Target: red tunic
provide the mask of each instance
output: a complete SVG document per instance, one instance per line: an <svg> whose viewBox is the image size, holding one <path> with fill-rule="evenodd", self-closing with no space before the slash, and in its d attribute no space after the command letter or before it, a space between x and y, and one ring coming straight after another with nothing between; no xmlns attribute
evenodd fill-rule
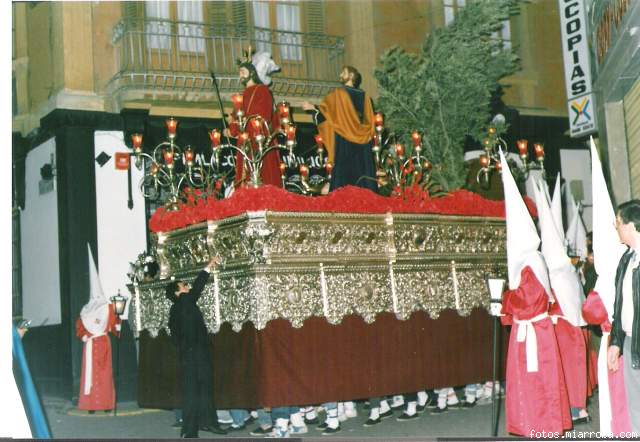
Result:
<svg viewBox="0 0 640 442"><path fill-rule="evenodd" d="M550 308L549 314L553 316L558 316L555 331L561 358L564 375L569 397L569 402L571 407L581 408L586 408L587 388L587 358L585 337L581 328L573 325L561 317L563 313L559 303L555 301Z"/></svg>
<svg viewBox="0 0 640 442"><path fill-rule="evenodd" d="M273 111L273 98L269 89L266 85L260 84L258 85L248 86L243 93L243 111L246 117L253 115L259 115L270 124L272 131L279 127L279 122ZM261 177L262 183L282 187L279 165L280 165L280 158L278 150L273 150L264 157L261 172ZM249 181L248 171L244 171L244 165L241 153L236 153L236 176L235 181L236 185ZM232 136L237 137L239 133L238 123L231 123L229 127ZM246 129L252 139L260 130L249 124ZM257 144L253 144L254 151L257 151ZM266 135L264 130L261 131Z"/></svg>
<svg viewBox="0 0 640 442"><path fill-rule="evenodd" d="M511 333L508 351L506 377L506 430L510 433L531 437L542 437L541 432L554 433L559 437L567 429L572 427L568 398L554 329L550 318L546 317L533 323L537 342L538 371L527 372L526 342L517 342L518 326L514 320L528 320L546 312L548 308L548 297L544 289L529 266L522 269L520 285L517 289L505 291L502 312L506 315L504 323L513 320L513 329Z"/></svg>
<svg viewBox="0 0 640 442"><path fill-rule="evenodd" d="M86 363L86 355L87 343L84 344L78 408L82 410L110 410L114 408L115 402L115 392L112 371L112 356L110 339L107 333L111 333L115 332L115 327L120 321L115 314L112 306L110 304L108 324L103 336L99 336L93 339L92 346L92 386L89 394L85 395L84 390ZM81 340L83 336L93 336L85 328L79 317L76 322L76 334Z"/></svg>

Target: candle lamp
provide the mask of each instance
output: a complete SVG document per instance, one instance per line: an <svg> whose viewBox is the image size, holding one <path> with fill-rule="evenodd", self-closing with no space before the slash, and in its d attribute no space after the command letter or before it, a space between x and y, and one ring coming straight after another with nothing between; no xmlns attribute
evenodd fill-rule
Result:
<svg viewBox="0 0 640 442"><path fill-rule="evenodd" d="M184 153L186 165L189 167L192 167L193 165L194 157L194 153L191 148L187 148Z"/></svg>
<svg viewBox="0 0 640 442"><path fill-rule="evenodd" d="M213 130L209 132L212 148L216 148L220 146L221 134L218 130L214 129Z"/></svg>
<svg viewBox="0 0 640 442"><path fill-rule="evenodd" d="M173 118L168 118L165 123L166 125L168 137L172 140L176 137L177 126L178 122Z"/></svg>
<svg viewBox="0 0 640 442"><path fill-rule="evenodd" d="M143 136L140 134L136 133L131 135L133 149L135 154L137 155L141 153L142 152L142 148Z"/></svg>
<svg viewBox="0 0 640 442"><path fill-rule="evenodd" d="M164 150L163 153L164 160L166 165L171 170L174 166L174 151L172 150Z"/></svg>
<svg viewBox="0 0 640 442"><path fill-rule="evenodd" d="M534 143L534 153L538 161L543 161L544 159L544 154L545 156L543 145L539 143Z"/></svg>
<svg viewBox="0 0 640 442"><path fill-rule="evenodd" d="M283 127L289 124L290 123L289 108L289 103L285 101L281 101L277 106L279 119L280 119L280 125Z"/></svg>

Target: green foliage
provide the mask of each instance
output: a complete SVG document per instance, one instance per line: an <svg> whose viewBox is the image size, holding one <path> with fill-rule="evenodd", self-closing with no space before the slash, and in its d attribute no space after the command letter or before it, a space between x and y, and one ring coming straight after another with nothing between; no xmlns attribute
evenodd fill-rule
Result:
<svg viewBox="0 0 640 442"><path fill-rule="evenodd" d="M483 139L490 117L490 97L499 88L498 80L514 72L517 66L517 58L513 51L504 48L501 41L492 37L492 33L501 29L503 21L518 11L518 0L468 1L467 7L460 9L454 22L446 27L435 30L427 37L420 54L411 54L398 47L391 48L381 57L380 66L374 73L379 85L379 107L385 115L385 124L393 133L400 134L405 145L409 145L410 134L414 129L424 133L425 153L434 164L433 176L447 191L463 186L466 172L463 157L465 138L469 136L479 141Z"/></svg>

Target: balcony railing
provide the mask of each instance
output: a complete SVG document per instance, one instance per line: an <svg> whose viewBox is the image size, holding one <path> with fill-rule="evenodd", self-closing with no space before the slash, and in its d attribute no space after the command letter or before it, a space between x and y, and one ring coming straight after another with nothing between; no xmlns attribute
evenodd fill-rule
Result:
<svg viewBox="0 0 640 442"><path fill-rule="evenodd" d="M126 90L145 93L177 95L195 101L211 99L215 91L210 73L214 71L221 93L237 92L241 87L238 80L237 61L250 45L255 49L269 52L282 71L273 76L272 91L278 96L322 96L337 85L338 74L343 63L343 38L321 34L279 31L265 28L232 26L215 27L201 23L168 21L159 19L129 19L118 23L114 29L113 42L117 49L118 73L110 80L109 91L116 94Z"/></svg>

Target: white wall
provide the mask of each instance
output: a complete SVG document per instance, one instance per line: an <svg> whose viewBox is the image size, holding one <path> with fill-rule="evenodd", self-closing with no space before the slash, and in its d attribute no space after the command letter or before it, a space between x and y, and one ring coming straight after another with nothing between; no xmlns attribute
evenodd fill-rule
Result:
<svg viewBox="0 0 640 442"><path fill-rule="evenodd" d="M102 168L96 162L96 202L98 255L98 270L105 296L109 298L117 294L118 288L123 296L130 296L126 285L129 281L127 274L129 266L146 247L145 202L138 185L143 175L131 161L133 209L127 207L128 197L128 175L126 170L116 170L115 165L115 152L128 152L123 140L123 133L119 131L95 131L95 158L103 151L112 157ZM129 302L127 308L124 318L128 317Z"/></svg>
<svg viewBox="0 0 640 442"><path fill-rule="evenodd" d="M582 150L560 149L561 175L570 189L573 182L573 187L582 187L583 198L579 200L579 195L574 194L574 199L576 199L576 203L581 203L583 207L582 217L587 231L592 231L592 195L591 172L591 159L589 150ZM567 207L563 206L564 213L567 213Z"/></svg>
<svg viewBox="0 0 640 442"><path fill-rule="evenodd" d="M57 191L56 176L53 191L42 195L39 194L40 168L51 161L51 155L55 155L55 138L51 138L27 154L25 166L25 208L21 213L21 225L20 232L21 238L23 305L23 316L32 320L32 326L61 324L61 318L59 252Z"/></svg>

